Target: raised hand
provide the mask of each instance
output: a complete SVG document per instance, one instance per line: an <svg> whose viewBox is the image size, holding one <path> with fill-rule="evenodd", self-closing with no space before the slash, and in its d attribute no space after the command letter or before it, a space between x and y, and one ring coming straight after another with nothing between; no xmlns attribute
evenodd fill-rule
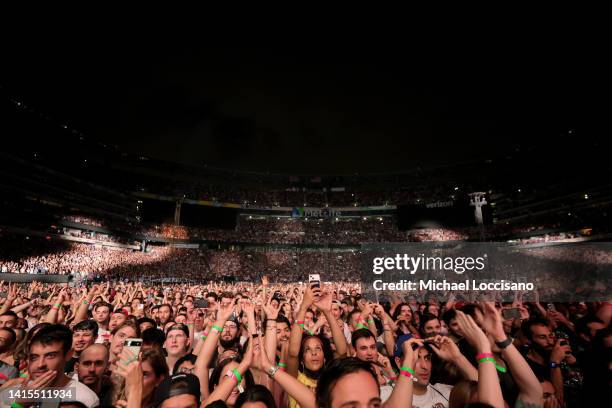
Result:
<svg viewBox="0 0 612 408"><path fill-rule="evenodd" d="M10 284L9 282L9 288L7 298L7 302L8 300L12 301L15 300L18 294L19 290L16 283Z"/></svg>
<svg viewBox="0 0 612 408"><path fill-rule="evenodd" d="M568 344L564 345L560 345L563 341L568 342L563 339L558 339L555 344L551 352L550 357L550 361L555 362L558 364L565 359L567 355L571 354L571 348Z"/></svg>
<svg viewBox="0 0 612 408"><path fill-rule="evenodd" d="M38 389L44 387L49 387L54 380L58 372L54 370L49 370L40 376L39 379L26 381L21 388L26 389Z"/></svg>
<svg viewBox="0 0 612 408"><path fill-rule="evenodd" d="M265 313L267 319L276 319L278 316L280 310L280 306L276 306L272 305L272 297L270 297L268 301L264 306L263 304L263 309Z"/></svg>
<svg viewBox="0 0 612 408"><path fill-rule="evenodd" d="M457 311L457 321L459 328L464 335L469 344L476 348L479 353L491 351L491 346L489 340L485 334L474 321L471 316L465 314L461 311Z"/></svg>
<svg viewBox="0 0 612 408"><path fill-rule="evenodd" d="M92 300L101 293L100 288L98 285L93 285L88 295Z"/></svg>
<svg viewBox="0 0 612 408"><path fill-rule="evenodd" d="M371 316L373 310L373 306L368 302L364 299L360 299L358 302L359 309L361 310L362 316L365 320L368 316Z"/></svg>
<svg viewBox="0 0 612 408"><path fill-rule="evenodd" d="M379 364L381 364L386 372L393 372L393 369L390 361L388 357L384 356L384 355L379 353L378 356L377 360Z"/></svg>
<svg viewBox="0 0 612 408"><path fill-rule="evenodd" d="M224 305L220 303L218 305L217 319L225 321L230 318L235 309L233 302L231 302Z"/></svg>
<svg viewBox="0 0 612 408"><path fill-rule="evenodd" d="M126 396L129 398L130 391L140 389L143 387L143 382L144 376L141 363L137 360L131 362L127 365L118 365L117 368L116 373L123 377L125 381Z"/></svg>
<svg viewBox="0 0 612 408"><path fill-rule="evenodd" d="M504 331L502 321L502 317L500 313L496 308L494 302L481 302L484 312L483 320L482 325L485 331L492 336L495 341L501 341L505 340L507 336Z"/></svg>
<svg viewBox="0 0 612 408"><path fill-rule="evenodd" d="M320 294L320 288L314 286L314 284L309 284L306 288L304 292L302 301L301 306L301 308L306 309L312 305L318 298Z"/></svg>
<svg viewBox="0 0 612 408"><path fill-rule="evenodd" d="M443 336L435 336L430 344L432 349L442 360L449 361L454 361L461 357L461 353L458 347L450 338Z"/></svg>
<svg viewBox="0 0 612 408"><path fill-rule="evenodd" d="M259 337L255 338L249 335L248 343L247 347L243 356L242 360L238 366L242 368L241 372L246 371L253 363L254 358L253 357L255 345L254 343L257 342L257 348L261 349L261 345L259 343ZM266 354L264 350L263 354Z"/></svg>
<svg viewBox="0 0 612 408"><path fill-rule="evenodd" d="M554 310L549 310L547 313L547 317L552 320L556 323L560 323L565 325L567 326L571 325L571 322L567 319L565 315L558 311Z"/></svg>
<svg viewBox="0 0 612 408"><path fill-rule="evenodd" d="M272 365L263 346L259 345L255 350L253 357L253 360L250 366L256 369L267 372Z"/></svg>
<svg viewBox="0 0 612 408"><path fill-rule="evenodd" d="M135 354L129 349L125 347L124 346L121 352L118 357L117 366L117 368L122 367L126 367L131 363L138 360L138 356Z"/></svg>
<svg viewBox="0 0 612 408"><path fill-rule="evenodd" d="M382 305L378 304L374 304L373 308L374 314L382 320L384 320L384 319L387 315Z"/></svg>
<svg viewBox="0 0 612 408"><path fill-rule="evenodd" d="M321 311L325 313L326 312L331 312L332 306L332 293L328 291L326 291L321 293L320 297L317 299L315 299L314 306Z"/></svg>
<svg viewBox="0 0 612 408"><path fill-rule="evenodd" d="M418 347L423 347L425 341L421 339L412 338L402 343L402 350L404 355L403 364L411 368L414 368L418 357ZM417 350L413 349L413 345L418 345Z"/></svg>

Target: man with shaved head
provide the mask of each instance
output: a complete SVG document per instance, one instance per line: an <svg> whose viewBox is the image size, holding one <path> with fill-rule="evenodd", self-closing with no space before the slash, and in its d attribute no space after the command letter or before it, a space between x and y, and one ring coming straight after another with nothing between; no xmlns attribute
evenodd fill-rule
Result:
<svg viewBox="0 0 612 408"><path fill-rule="evenodd" d="M113 388L112 383L109 378L104 374L108 371L109 361L109 352L107 347L101 344L92 344L80 353L79 360L75 366L79 381L88 386L91 390L97 394L100 400L100 407L108 406L112 406L112 400Z"/></svg>

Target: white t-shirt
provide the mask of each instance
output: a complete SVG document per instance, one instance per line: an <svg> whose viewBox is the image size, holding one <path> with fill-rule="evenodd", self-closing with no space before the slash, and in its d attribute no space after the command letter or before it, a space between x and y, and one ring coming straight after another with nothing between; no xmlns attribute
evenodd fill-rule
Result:
<svg viewBox="0 0 612 408"><path fill-rule="evenodd" d="M99 406L99 399L95 392L94 392L88 387L84 384L72 379L65 388L71 388L76 391L76 395L71 398L66 399L63 401L77 401L82 403L89 408L93 408Z"/></svg>
<svg viewBox="0 0 612 408"><path fill-rule="evenodd" d="M382 385L384 386L380 386L380 394L381 402L383 403L387 401L391 395L393 391L393 387L389 385Z"/></svg>
<svg viewBox="0 0 612 408"><path fill-rule="evenodd" d="M343 332L348 344L351 344L352 334L348 325L346 322L343 322Z"/></svg>
<svg viewBox="0 0 612 408"><path fill-rule="evenodd" d="M109 330L99 329L98 334L98 336L95 342L97 344L103 344L106 340L110 341L111 333Z"/></svg>
<svg viewBox="0 0 612 408"><path fill-rule="evenodd" d="M415 408L447 408L449 405L449 397L452 390L453 386L444 384L436 384L432 385L430 384L427 388L427 392L422 395L413 394L412 407Z"/></svg>

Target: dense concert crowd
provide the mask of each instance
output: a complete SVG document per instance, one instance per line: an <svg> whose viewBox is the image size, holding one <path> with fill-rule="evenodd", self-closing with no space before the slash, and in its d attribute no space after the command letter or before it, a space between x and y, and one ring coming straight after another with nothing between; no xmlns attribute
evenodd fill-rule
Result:
<svg viewBox="0 0 612 408"><path fill-rule="evenodd" d="M513 302L479 302L463 297L435 298L422 291L396 293L376 303L360 286L361 251L304 248L278 249L272 245L248 249L181 248L148 244L144 251L110 247L103 238L96 244L3 233L0 237L0 271L24 274L73 274L79 278L69 284L0 284L0 346L0 399L3 406L31 406L28 399L15 391L51 389L71 391L62 406L93 407L235 407L258 402L269 408L301 408L356 406L417 407L513 406L559 408L609 404L612 337L609 326L612 315L612 302L541 303L538 297L517 295ZM228 240L235 232L237 240L270 243L296 243L287 237L308 237L308 242L317 242L315 237L345 236L342 243L393 240L389 234L403 234L405 241L467 240L471 231L432 229L399 232L384 219L340 221L241 218L236 231L205 232L208 240ZM573 252L554 248L540 251L540 255L568 262L586 256L611 265L609 253L594 251ZM162 236L193 238L199 232L172 225L152 227ZM69 229L62 230L65 235L96 239L100 235ZM543 242L574 238L569 232L544 235ZM310 285L309 275L318 274L322 282ZM96 220L80 219L72 221L86 224ZM540 242L526 238L519 243ZM284 238L269 241L275 234Z"/></svg>
<svg viewBox="0 0 612 408"><path fill-rule="evenodd" d="M137 236L152 239L158 238L183 240L254 243L263 244L307 244L357 245L364 243L387 242L460 241L475 239L482 240L484 234L486 240L496 241L500 238L524 244L565 240L590 235L595 232L590 228L586 229L558 230L560 226L556 224L544 225L511 225L499 224L487 226L484 230L477 227L449 228L425 228L402 231L398 230L396 220L392 217L373 216L350 218L343 217L322 219L240 215L235 230L206 229L166 224L147 224L129 225L125 223L108 223L95 218L82 216L64 216L62 220L73 222L81 226L83 232L73 228L65 228L60 232L67 235L84 237L101 241L134 244L127 236ZM122 236L87 231L87 227L102 227L111 231L122 232ZM607 231L599 228L597 232Z"/></svg>
<svg viewBox="0 0 612 408"><path fill-rule="evenodd" d="M238 222L235 230L206 229L165 224L129 226L125 225L105 225L98 220L86 217L66 217L65 219L79 224L86 228L90 226L109 228L144 237L186 240L202 240L228 242L283 244L359 244L367 242L408 242L431 241L465 240L478 235L478 228L460 228L456 229L430 228L406 231L398 231L394 218L377 216L350 218L313 219L278 217L243 216L238 217ZM126 240L98 233L92 238L101 237L106 240L116 242L126 242ZM79 233L71 229L70 235L92 237L92 233Z"/></svg>
<svg viewBox="0 0 612 408"><path fill-rule="evenodd" d="M611 303L558 303L522 302L520 295L514 302L502 303L418 300L406 293L381 304L360 295L359 284L311 282L274 284L264 275L261 280L239 283L178 284L104 283L71 287L58 284L0 284L0 292L7 294L0 302L0 394L3 406L29 406L35 390L52 389L64 390L63 406L76 407L241 407L245 404L263 404L266 408L299 406L304 408L358 406L413 407L545 407L608 406L610 401L609 374L612 360Z"/></svg>
<svg viewBox="0 0 612 408"><path fill-rule="evenodd" d="M335 252L323 251L273 250L264 251L248 250L204 250L180 248L174 248L167 246L149 246L145 252L140 251L77 243L70 243L33 237L29 238L9 236L0 241L4 244L0 250L0 270L4 272L37 274L38 273L61 274L79 273L94 279L115 279L144 280L161 279L171 277L179 279L204 281L221 279L225 276L231 276L245 281L259 278L262 274L269 273L283 281L290 282L304 280L309 272L316 271L322 272L334 279L348 281L359 267L358 253L351 251ZM37 248L36 255L30 255L32 246Z"/></svg>

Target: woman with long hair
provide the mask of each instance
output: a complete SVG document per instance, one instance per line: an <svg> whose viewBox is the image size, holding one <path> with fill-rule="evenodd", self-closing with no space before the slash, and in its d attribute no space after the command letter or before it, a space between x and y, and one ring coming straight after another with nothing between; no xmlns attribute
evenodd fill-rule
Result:
<svg viewBox="0 0 612 408"><path fill-rule="evenodd" d="M411 334L416 337L418 337L419 333L413 317L413 312L408 303L400 303L395 309L393 313L393 320L397 326L397 330L396 334L399 336L407 334Z"/></svg>
<svg viewBox="0 0 612 408"><path fill-rule="evenodd" d="M314 393L316 389L319 376L326 364L335 358L345 356L348 348L344 334L337 324L330 324L335 350L334 352L329 341L325 336L309 333L304 337L304 317L313 305L322 312L328 322L333 322L334 318L332 314L332 293L323 293L316 284L311 284L305 290L303 299L297 314L296 321L291 330L289 345L289 355L287 363L287 372L297 378L299 382L307 387ZM295 399L290 398L290 404L291 408L299 407Z"/></svg>

